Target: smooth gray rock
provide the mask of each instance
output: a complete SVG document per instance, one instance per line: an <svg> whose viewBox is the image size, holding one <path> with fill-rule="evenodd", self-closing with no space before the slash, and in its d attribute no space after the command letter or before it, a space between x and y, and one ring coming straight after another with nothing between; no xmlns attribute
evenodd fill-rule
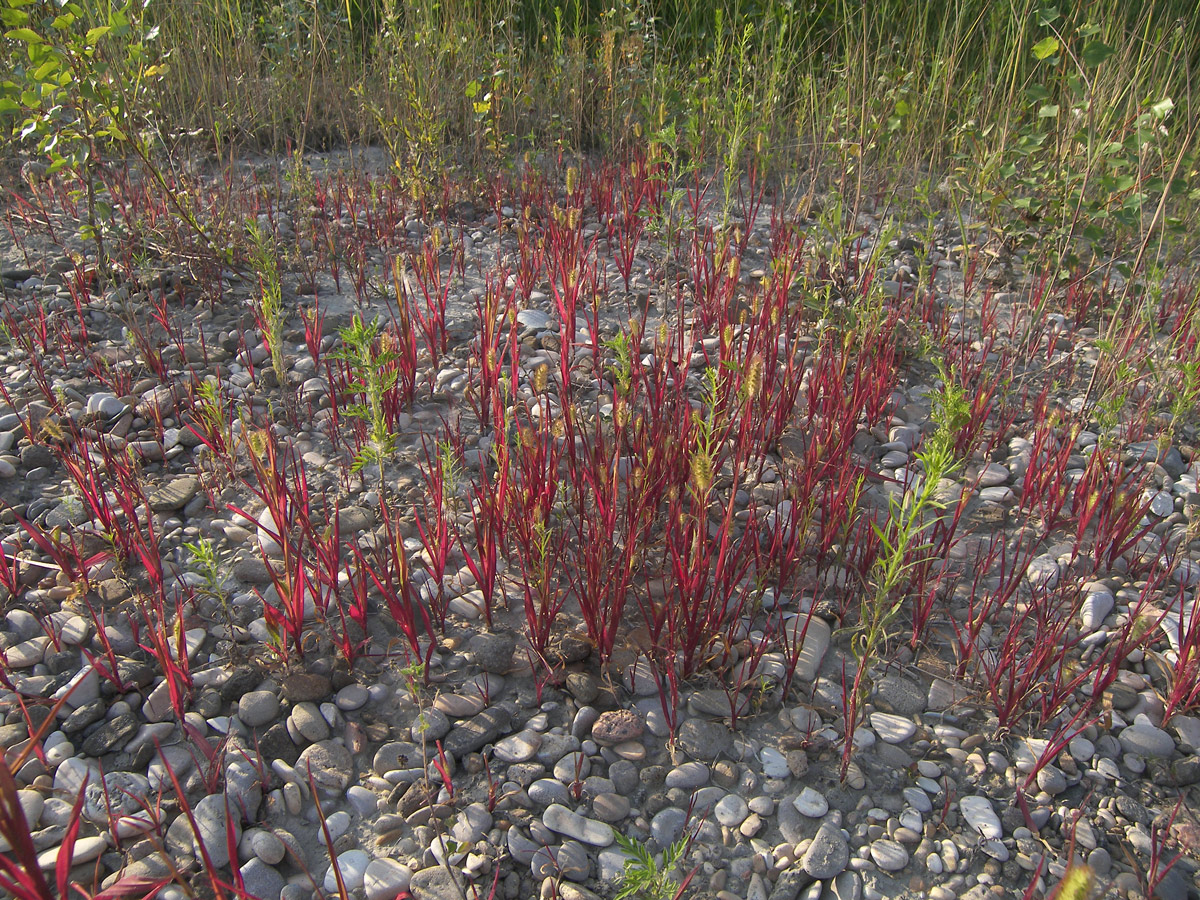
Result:
<svg viewBox="0 0 1200 900"><path fill-rule="evenodd" d="M813 878L822 881L834 878L844 871L849 861L849 846L839 827L827 819L821 825L801 861L801 866L806 873Z"/></svg>

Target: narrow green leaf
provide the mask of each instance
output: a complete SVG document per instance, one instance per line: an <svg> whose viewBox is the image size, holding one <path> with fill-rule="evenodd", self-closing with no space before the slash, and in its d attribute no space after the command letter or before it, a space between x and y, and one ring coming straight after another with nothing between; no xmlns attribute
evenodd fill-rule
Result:
<svg viewBox="0 0 1200 900"><path fill-rule="evenodd" d="M1058 39L1052 36L1048 36L1035 44L1032 49L1037 60L1044 60L1051 56L1059 50L1060 46Z"/></svg>

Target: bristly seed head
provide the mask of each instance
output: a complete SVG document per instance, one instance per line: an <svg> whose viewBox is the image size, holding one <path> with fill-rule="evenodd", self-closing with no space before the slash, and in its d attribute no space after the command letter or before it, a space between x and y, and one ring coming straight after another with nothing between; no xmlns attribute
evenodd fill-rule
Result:
<svg viewBox="0 0 1200 900"><path fill-rule="evenodd" d="M533 382L534 391L538 393L544 393L548 384L548 377L549 369L548 365L543 363L537 367L534 373Z"/></svg>
<svg viewBox="0 0 1200 900"><path fill-rule="evenodd" d="M742 385L743 399L748 402L755 399L761 389L764 365L761 355L756 353L751 359Z"/></svg>
<svg viewBox="0 0 1200 900"><path fill-rule="evenodd" d="M706 496L713 483L713 469L712 460L706 452L698 451L692 455L690 463L691 476L698 495Z"/></svg>
<svg viewBox="0 0 1200 900"><path fill-rule="evenodd" d="M577 183L579 171L574 167L568 167L566 174L566 191L568 195L574 194Z"/></svg>

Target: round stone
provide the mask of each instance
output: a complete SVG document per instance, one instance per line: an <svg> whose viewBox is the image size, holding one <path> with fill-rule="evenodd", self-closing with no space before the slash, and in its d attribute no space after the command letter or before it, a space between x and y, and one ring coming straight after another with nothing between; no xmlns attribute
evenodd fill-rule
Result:
<svg viewBox="0 0 1200 900"><path fill-rule="evenodd" d="M317 786L343 791L349 784L353 768L353 760L348 750L341 743L334 741L324 741L311 744L301 753L295 766L296 771L304 777L311 774Z"/></svg>
<svg viewBox="0 0 1200 900"><path fill-rule="evenodd" d="M821 793L810 787L805 787L801 793L793 801L793 805L798 812L809 818L819 818L825 815L829 808L828 801Z"/></svg>
<svg viewBox="0 0 1200 900"><path fill-rule="evenodd" d="M286 846L280 838L266 829L256 828L249 831L249 844L251 850L257 858L268 865L273 866L282 862L286 854Z"/></svg>
<svg viewBox="0 0 1200 900"><path fill-rule="evenodd" d="M898 841L883 838L872 842L870 849L872 859L881 870L888 871L898 871L904 868L909 860L908 852Z"/></svg>
<svg viewBox="0 0 1200 900"><path fill-rule="evenodd" d="M356 890L362 887L364 883L366 870L370 862L370 858L362 850L349 850L337 856L335 869L335 864L331 864L324 878L324 886L326 891L333 893L338 892L337 870L340 870L342 881L347 890Z"/></svg>
<svg viewBox="0 0 1200 900"><path fill-rule="evenodd" d="M749 814L749 807L743 799L735 794L728 794L717 802L712 810L717 821L722 825L729 827L737 827Z"/></svg>
<svg viewBox="0 0 1200 900"><path fill-rule="evenodd" d="M351 684L341 689L335 697L335 703L338 709L345 711L353 711L365 706L369 699L368 691L364 686L357 684Z"/></svg>
<svg viewBox="0 0 1200 900"><path fill-rule="evenodd" d="M367 900L391 900L409 888L412 880L413 872L411 868L394 859L380 858L369 862L364 875L364 888Z"/></svg>
<svg viewBox="0 0 1200 900"><path fill-rule="evenodd" d="M818 881L832 879L844 871L849 861L849 846L840 828L831 821L825 820L821 825L805 852L800 864L807 874Z"/></svg>
<svg viewBox="0 0 1200 900"><path fill-rule="evenodd" d="M631 808L631 803L627 797L614 793L604 793L592 798L592 811L596 818L604 822L612 823L619 822L629 815Z"/></svg>
<svg viewBox="0 0 1200 900"><path fill-rule="evenodd" d="M252 691L242 695L238 703L238 716L245 725L252 728L258 728L274 721L280 710L280 702L278 697L274 692L266 690Z"/></svg>

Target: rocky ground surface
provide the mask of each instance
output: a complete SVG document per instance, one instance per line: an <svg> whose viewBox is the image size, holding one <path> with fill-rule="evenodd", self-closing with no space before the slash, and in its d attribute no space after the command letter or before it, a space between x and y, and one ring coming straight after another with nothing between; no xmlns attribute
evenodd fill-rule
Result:
<svg viewBox="0 0 1200 900"><path fill-rule="evenodd" d="M1156 886L1162 900L1195 897L1200 828L1191 812L1200 775L1200 718L1178 713L1162 728L1165 676L1141 650L1129 655L1099 714L1039 771L1024 811L1014 798L1049 736L998 733L980 686L900 647L878 672L845 778L840 778L844 670L850 657L836 618L820 607L810 622L792 691L782 697L783 653L766 653L760 692L740 697L711 682L685 686L673 741L655 680L633 647L619 649L607 678L568 612L561 624L562 679L539 690L526 654L515 579L501 580L511 607L485 629L469 569L450 572L450 622L433 655L428 686L410 667L386 613L372 612L368 649L351 669L317 636L303 659L280 664L268 651L262 596L273 591L266 565L279 549L264 530L229 509L231 503L260 514L243 484L217 482L182 401L191 372L219 376L231 399L266 417L279 401L279 375L312 414L299 428L278 425L278 433L303 459L316 493L335 497L341 536L368 544L380 536L378 473L350 474L329 440L329 390L293 317L286 333L289 371L267 379L269 355L247 318L254 280L227 271L219 305L197 297L184 269L163 269L156 286L188 298L185 347L163 346L169 384L133 365L125 394L103 388L78 360L47 352L41 360L66 413L138 456L170 572L192 589L182 622L194 685L186 717L180 722L131 604L140 586L108 560L93 566L87 594L38 562L13 515L67 532L88 522L52 446L28 440L22 423L54 420L21 353L11 344L0 359L13 406L0 407L0 520L8 555L22 554L23 593L4 602L0 743L12 757L50 708L36 700L71 694L43 738L44 759L30 759L16 774L21 805L45 867L54 865L84 782L83 827L71 860L82 883L112 884L121 873L154 876L236 868L249 896L300 900L339 892L329 842L348 895L374 900L478 897L609 898L628 882L619 834L659 851L692 834L675 874L694 872L686 896L735 900L1018 897L1037 876L1054 885L1073 852L1091 867L1105 896L1136 896L1148 866L1183 854ZM423 445L460 412L468 378L477 278L455 286L449 313L450 352L429 372L383 475L392 496L416 502ZM20 248L7 244L0 278L10 311L74 312L66 253L29 234ZM1158 474L1150 511L1160 532L1194 524L1200 463L1183 441L1171 447L1127 447L1130 457L1152 453ZM1028 434L1016 433L999 453L958 476L977 496L980 518L1005 521L1019 495L1029 458ZM927 384L901 383L891 421L856 444L876 472L903 469L930 408ZM131 359L123 311L138 298L119 285L91 295L83 312L94 352L118 368ZM1135 602L1141 587L1118 567L1087 580L1080 630L1102 642ZM461 229L472 260L490 260L510 238L482 207L448 223L405 221L413 241L432 228ZM963 281L955 261L933 247L885 253L885 290L898 289L913 266L938 266L937 289L952 297ZM285 300L295 307L311 302L314 287L327 309L326 348L357 305L330 282L305 285L285 274ZM559 326L543 291L535 291L521 321L524 349L534 357L554 352ZM229 620L192 567L184 545L205 537L218 549ZM1037 560L1038 577L1076 578L1064 549L1051 546ZM769 468L738 502L777 505ZM105 652L101 626L127 688L120 692L98 674ZM1166 591L1193 598L1200 563L1188 563ZM179 810L168 768L191 801L192 819ZM649 297L654 289L643 264L632 291ZM410 529L406 541L419 580L421 544ZM163 900L185 897L187 881L161 890ZM731 701L746 705L732 729ZM476 466L486 450L470 435ZM1067 344L1088 335L1063 331Z"/></svg>

